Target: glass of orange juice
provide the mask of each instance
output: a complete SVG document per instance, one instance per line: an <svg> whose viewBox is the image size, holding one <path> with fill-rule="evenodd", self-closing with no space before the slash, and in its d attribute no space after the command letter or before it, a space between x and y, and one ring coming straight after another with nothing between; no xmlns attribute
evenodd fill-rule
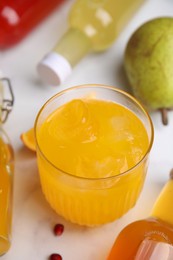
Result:
<svg viewBox="0 0 173 260"><path fill-rule="evenodd" d="M84 85L67 89L57 94L47 101L38 114L35 123L35 132L37 151L37 159L42 189L48 202L57 213L70 221L81 225L92 226L98 225L113 221L124 214L135 205L143 186L147 170L149 153L153 142L153 128L151 120L148 114L137 100L128 94L116 88L102 85Z"/></svg>

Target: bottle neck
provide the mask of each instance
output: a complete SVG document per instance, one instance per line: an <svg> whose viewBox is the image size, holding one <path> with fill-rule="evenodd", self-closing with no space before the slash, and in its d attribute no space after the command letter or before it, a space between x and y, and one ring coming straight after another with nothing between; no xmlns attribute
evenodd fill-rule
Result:
<svg viewBox="0 0 173 260"><path fill-rule="evenodd" d="M71 66L73 67L90 51L92 47L90 40L83 32L78 30L79 29L70 28L64 35L60 40L56 46L54 47L53 52L55 52L61 55L66 59L67 59Z"/></svg>
<svg viewBox="0 0 173 260"><path fill-rule="evenodd" d="M2 114L3 100L3 89L1 77L1 70L0 73L0 127L2 123Z"/></svg>
<svg viewBox="0 0 173 260"><path fill-rule="evenodd" d="M166 184L163 189L156 202L154 206L150 215L155 218L159 219L167 223L172 226L173 226L173 189L173 179L170 179Z"/></svg>

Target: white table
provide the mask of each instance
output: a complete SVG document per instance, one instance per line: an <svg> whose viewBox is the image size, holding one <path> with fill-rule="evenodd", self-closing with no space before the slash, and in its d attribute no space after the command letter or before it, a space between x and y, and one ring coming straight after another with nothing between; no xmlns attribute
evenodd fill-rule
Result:
<svg viewBox="0 0 173 260"><path fill-rule="evenodd" d="M92 54L83 59L74 69L72 74L65 83L58 87L52 87L42 84L36 72L36 65L43 55L49 51L67 28L66 18L70 7L74 0L68 0L61 8L56 11L19 44L13 48L6 51L0 52L0 67L6 76L10 77L12 83L15 96L15 103L13 111L4 127L10 137L15 150L15 164L16 162L14 189L13 236L12 245L10 251L0 259L5 260L41 260L47 259L50 254L54 252L58 252L62 255L64 260L104 260L110 250L115 238L122 228L129 223L135 220L147 217L158 194L168 178L168 174L173 165L173 111L169 115L169 125L165 127L161 122L160 114L157 112L151 115L153 120L155 131L155 139L151 154L148 173L144 188L138 201L136 206L120 219L112 223L96 228L88 228L82 227L69 223L54 213L45 200L41 190L38 174L35 155L24 147L20 139L20 134L32 127L37 113L46 100L57 92L65 88L86 83L98 83L116 86L125 90L128 85L122 67L124 49L129 38L134 30L144 22L152 18L166 15L171 16L173 13L173 0L148 0L140 9L129 23L115 42L112 47L105 52L100 54ZM61 237L54 237L52 230L55 223L63 223L65 227L65 231Z"/></svg>

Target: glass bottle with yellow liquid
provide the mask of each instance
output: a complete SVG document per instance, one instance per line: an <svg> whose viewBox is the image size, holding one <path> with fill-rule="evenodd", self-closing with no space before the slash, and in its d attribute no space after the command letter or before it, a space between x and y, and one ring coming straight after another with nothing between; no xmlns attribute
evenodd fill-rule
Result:
<svg viewBox="0 0 173 260"><path fill-rule="evenodd" d="M77 0L72 7L69 16L69 22L70 26L69 29L50 53L44 57L42 61L38 65L38 72L42 79L53 85L57 85L60 83L71 73L72 67L76 65L81 58L91 51L96 52L102 51L108 48L112 44L132 15L144 0L120 0L122 1L114 0Z"/></svg>
<svg viewBox="0 0 173 260"><path fill-rule="evenodd" d="M170 174L170 179L165 185L153 208L150 217L146 219L137 221L132 223L123 229L121 233L118 236L109 255L108 260L122 259L125 260L173 260L173 206L172 202L173 196L173 169Z"/></svg>
<svg viewBox="0 0 173 260"><path fill-rule="evenodd" d="M12 197L13 177L14 165L13 150L10 143L8 136L2 128L2 123L5 122L13 104L13 99L14 99L11 87L10 82L7 78L1 78L0 81L0 256L6 253L10 247L11 241L11 229L12 207ZM12 100L3 99L3 87L2 82L7 83L8 85Z"/></svg>

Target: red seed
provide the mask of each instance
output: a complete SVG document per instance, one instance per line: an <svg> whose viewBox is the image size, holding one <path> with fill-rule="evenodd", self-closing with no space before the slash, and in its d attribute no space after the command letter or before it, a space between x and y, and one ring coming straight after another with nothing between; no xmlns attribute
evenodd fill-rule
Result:
<svg viewBox="0 0 173 260"><path fill-rule="evenodd" d="M51 254L49 259L52 260L62 260L62 258L60 254L59 254L53 253L55 254Z"/></svg>
<svg viewBox="0 0 173 260"><path fill-rule="evenodd" d="M54 228L54 233L56 236L60 236L62 234L64 230L64 226L61 224L56 224Z"/></svg>

